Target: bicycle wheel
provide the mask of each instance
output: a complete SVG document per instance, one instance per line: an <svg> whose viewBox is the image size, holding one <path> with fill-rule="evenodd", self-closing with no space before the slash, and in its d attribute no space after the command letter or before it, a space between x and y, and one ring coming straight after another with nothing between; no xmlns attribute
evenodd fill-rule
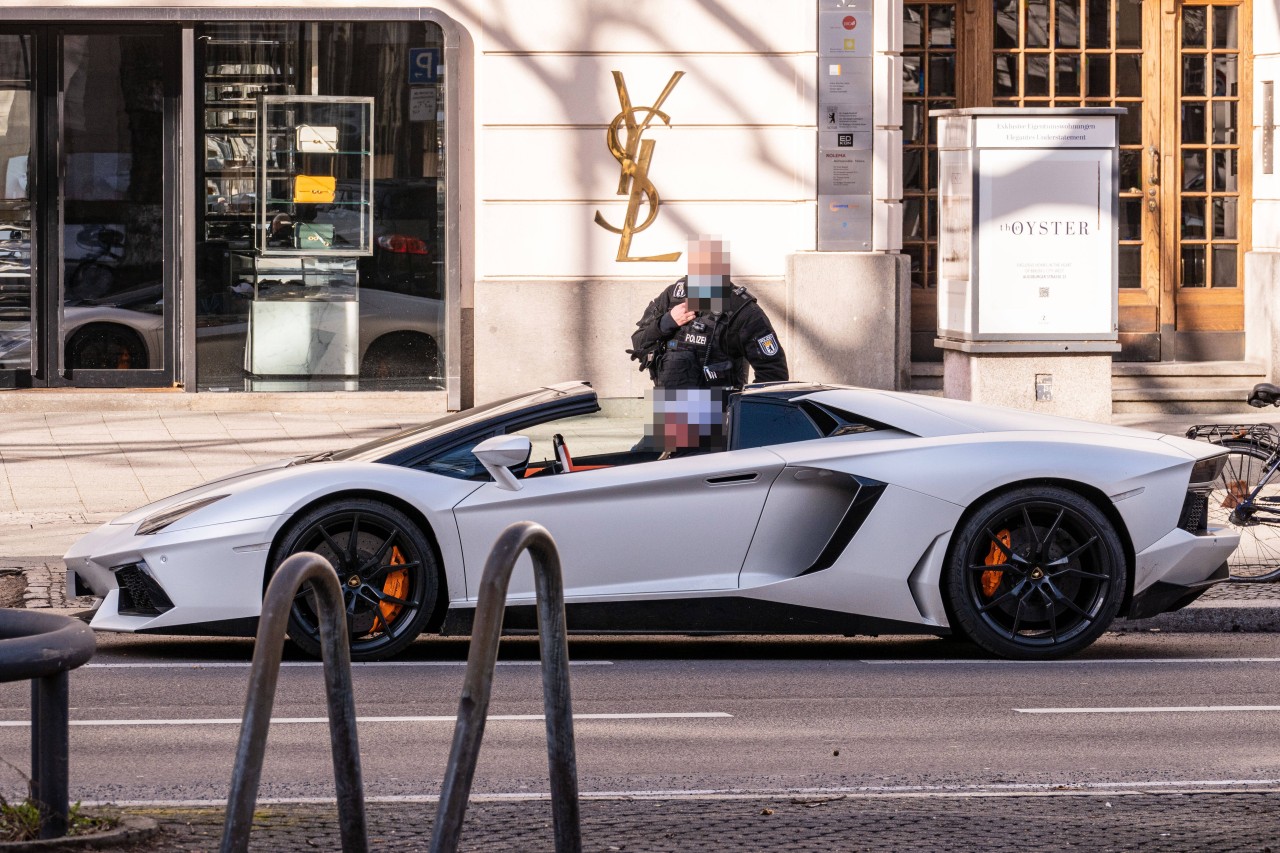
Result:
<svg viewBox="0 0 1280 853"><path fill-rule="evenodd" d="M1275 476L1254 496L1254 504L1262 510L1246 518L1234 511L1255 489L1272 453L1250 442L1226 441L1220 445L1228 450L1226 463L1208 499L1208 520L1210 525L1231 527L1240 533L1240 545L1228 560L1231 580L1242 582L1255 582L1280 579L1280 475Z"/></svg>

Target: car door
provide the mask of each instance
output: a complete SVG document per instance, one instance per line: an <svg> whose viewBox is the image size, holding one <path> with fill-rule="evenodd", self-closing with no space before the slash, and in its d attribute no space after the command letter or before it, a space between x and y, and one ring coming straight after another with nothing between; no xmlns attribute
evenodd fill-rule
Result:
<svg viewBox="0 0 1280 853"><path fill-rule="evenodd" d="M770 486L784 466L781 458L763 447L522 479L519 491L506 491L490 481L467 497L454 510L464 553L468 598L474 598L485 559L500 532L512 522L530 520L545 526L557 542L567 597L640 595L734 588ZM531 560L524 554L515 568L509 589L509 601L534 598Z"/></svg>

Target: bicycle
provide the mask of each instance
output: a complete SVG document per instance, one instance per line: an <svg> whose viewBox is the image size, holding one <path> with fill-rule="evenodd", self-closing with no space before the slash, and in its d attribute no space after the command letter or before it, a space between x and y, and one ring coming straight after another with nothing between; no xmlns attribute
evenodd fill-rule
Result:
<svg viewBox="0 0 1280 853"><path fill-rule="evenodd" d="M1280 582L1280 476L1280 431L1270 424L1199 424L1188 428L1186 438L1207 441L1221 446L1228 451L1225 464L1208 498L1206 511L1210 525L1230 526L1240 532L1240 545L1228 561L1231 583ZM1280 386L1261 382L1254 387L1246 402L1253 407L1280 406Z"/></svg>

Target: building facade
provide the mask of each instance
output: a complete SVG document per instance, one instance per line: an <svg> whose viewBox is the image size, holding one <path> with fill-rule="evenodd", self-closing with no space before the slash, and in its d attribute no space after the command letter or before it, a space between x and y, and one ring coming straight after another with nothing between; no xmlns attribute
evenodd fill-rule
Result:
<svg viewBox="0 0 1280 853"><path fill-rule="evenodd" d="M1119 360L1272 362L1271 300L1280 240L1271 88L1280 68L1280 21L1274 4L1237 0L745 0L732 4L691 0L445 0L429 3L13 3L0 8L0 384L8 387L174 388L203 393L410 391L431 406L456 408L569 377L590 379L604 396L640 396L648 383L625 354L632 325L649 299L683 272L687 237L713 233L729 240L734 271L773 316L797 377L906 388L913 363L936 361L937 170L932 108L1113 106L1127 109L1120 121Z"/></svg>

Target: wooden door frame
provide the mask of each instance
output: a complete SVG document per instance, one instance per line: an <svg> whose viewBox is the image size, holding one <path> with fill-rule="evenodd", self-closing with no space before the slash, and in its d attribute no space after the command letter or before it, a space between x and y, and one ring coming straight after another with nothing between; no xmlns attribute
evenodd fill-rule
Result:
<svg viewBox="0 0 1280 853"><path fill-rule="evenodd" d="M1244 260L1251 243L1252 181L1252 139L1253 63L1252 0L1199 0L1189 4L1181 0L1159 0L1161 27L1160 54L1166 62L1160 78L1160 113L1164 120L1160 130L1161 174L1169 176L1160 192L1160 234L1167 237L1160 249L1160 359L1167 361L1196 360L1241 360L1244 350L1243 321L1238 329L1212 328L1226 324L1220 314L1225 303L1240 304L1243 313ZM1180 171L1180 93L1182 12L1187 5L1213 7L1236 6L1239 10L1237 20L1239 48L1237 130L1238 157L1237 166L1238 205L1237 216L1237 288L1179 288L1179 233L1182 181ZM1203 328L1180 328L1189 313L1204 316ZM1206 179L1213 167L1212 147L1206 146ZM1206 236L1211 237L1209 222L1213 204L1206 199Z"/></svg>

